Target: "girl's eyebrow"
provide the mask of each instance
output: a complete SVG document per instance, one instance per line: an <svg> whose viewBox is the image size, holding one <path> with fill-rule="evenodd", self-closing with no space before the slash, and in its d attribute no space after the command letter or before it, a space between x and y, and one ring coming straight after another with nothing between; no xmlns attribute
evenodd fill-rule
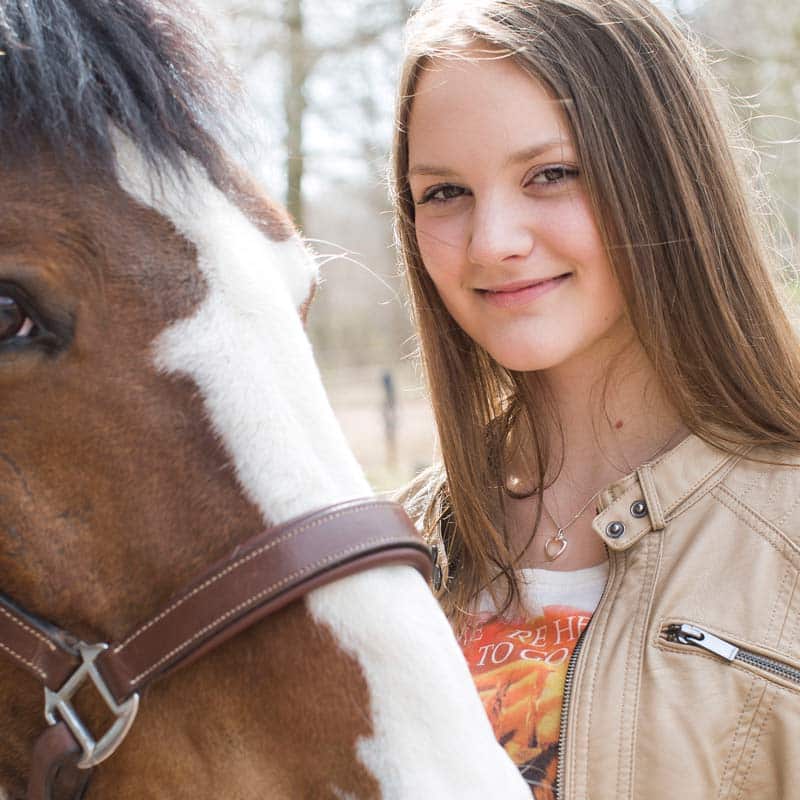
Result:
<svg viewBox="0 0 800 800"><path fill-rule="evenodd" d="M504 162L504 166L511 166L531 160L552 149L559 147L563 150L571 146L571 140L561 137L557 137L545 141L511 154Z"/></svg>
<svg viewBox="0 0 800 800"><path fill-rule="evenodd" d="M570 140L562 137L558 137L544 141L510 154L502 166L511 166L531 160L552 149L559 147L563 149L571 146ZM419 164L409 168L408 177L419 175L433 175L446 178L458 175L454 170L439 165Z"/></svg>
<svg viewBox="0 0 800 800"><path fill-rule="evenodd" d="M415 175L432 175L444 177L451 177L457 175L454 171L446 168L433 165L416 165L408 170L409 177Z"/></svg>

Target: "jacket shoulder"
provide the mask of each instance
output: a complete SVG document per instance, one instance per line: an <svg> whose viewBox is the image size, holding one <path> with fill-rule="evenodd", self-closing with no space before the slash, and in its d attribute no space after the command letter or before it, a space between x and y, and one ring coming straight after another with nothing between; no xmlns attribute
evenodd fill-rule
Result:
<svg viewBox="0 0 800 800"><path fill-rule="evenodd" d="M779 530L796 543L800 543L800 446L794 450L760 447L751 451L739 460L722 482L723 486L741 503Z"/></svg>

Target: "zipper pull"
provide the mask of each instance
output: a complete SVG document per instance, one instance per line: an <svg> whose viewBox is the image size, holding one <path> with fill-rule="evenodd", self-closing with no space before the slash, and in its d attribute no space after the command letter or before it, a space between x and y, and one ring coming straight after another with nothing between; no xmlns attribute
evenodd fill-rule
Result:
<svg viewBox="0 0 800 800"><path fill-rule="evenodd" d="M667 641L699 647L729 661L734 661L740 649L732 644L710 633L690 624L669 625L665 630Z"/></svg>

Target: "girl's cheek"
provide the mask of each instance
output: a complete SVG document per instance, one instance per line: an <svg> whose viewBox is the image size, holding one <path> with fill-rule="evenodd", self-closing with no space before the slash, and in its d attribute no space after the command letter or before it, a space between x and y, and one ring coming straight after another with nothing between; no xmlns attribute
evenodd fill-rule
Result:
<svg viewBox="0 0 800 800"><path fill-rule="evenodd" d="M463 223L456 219L437 218L418 220L416 226L417 240L424 263L429 271L458 271L466 247L468 234Z"/></svg>

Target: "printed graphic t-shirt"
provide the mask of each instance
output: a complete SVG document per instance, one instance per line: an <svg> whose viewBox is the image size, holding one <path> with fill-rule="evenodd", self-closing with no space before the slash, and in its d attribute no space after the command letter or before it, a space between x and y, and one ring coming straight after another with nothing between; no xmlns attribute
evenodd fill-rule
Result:
<svg viewBox="0 0 800 800"><path fill-rule="evenodd" d="M607 579L608 562L590 568L574 571L530 569L520 571L524 611L502 620L488 621L493 612L491 597L482 597L477 606L475 620L462 639L462 649L497 738L515 763L530 786L535 800L550 800L554 798L561 713L566 672L575 644L597 606Z"/></svg>

